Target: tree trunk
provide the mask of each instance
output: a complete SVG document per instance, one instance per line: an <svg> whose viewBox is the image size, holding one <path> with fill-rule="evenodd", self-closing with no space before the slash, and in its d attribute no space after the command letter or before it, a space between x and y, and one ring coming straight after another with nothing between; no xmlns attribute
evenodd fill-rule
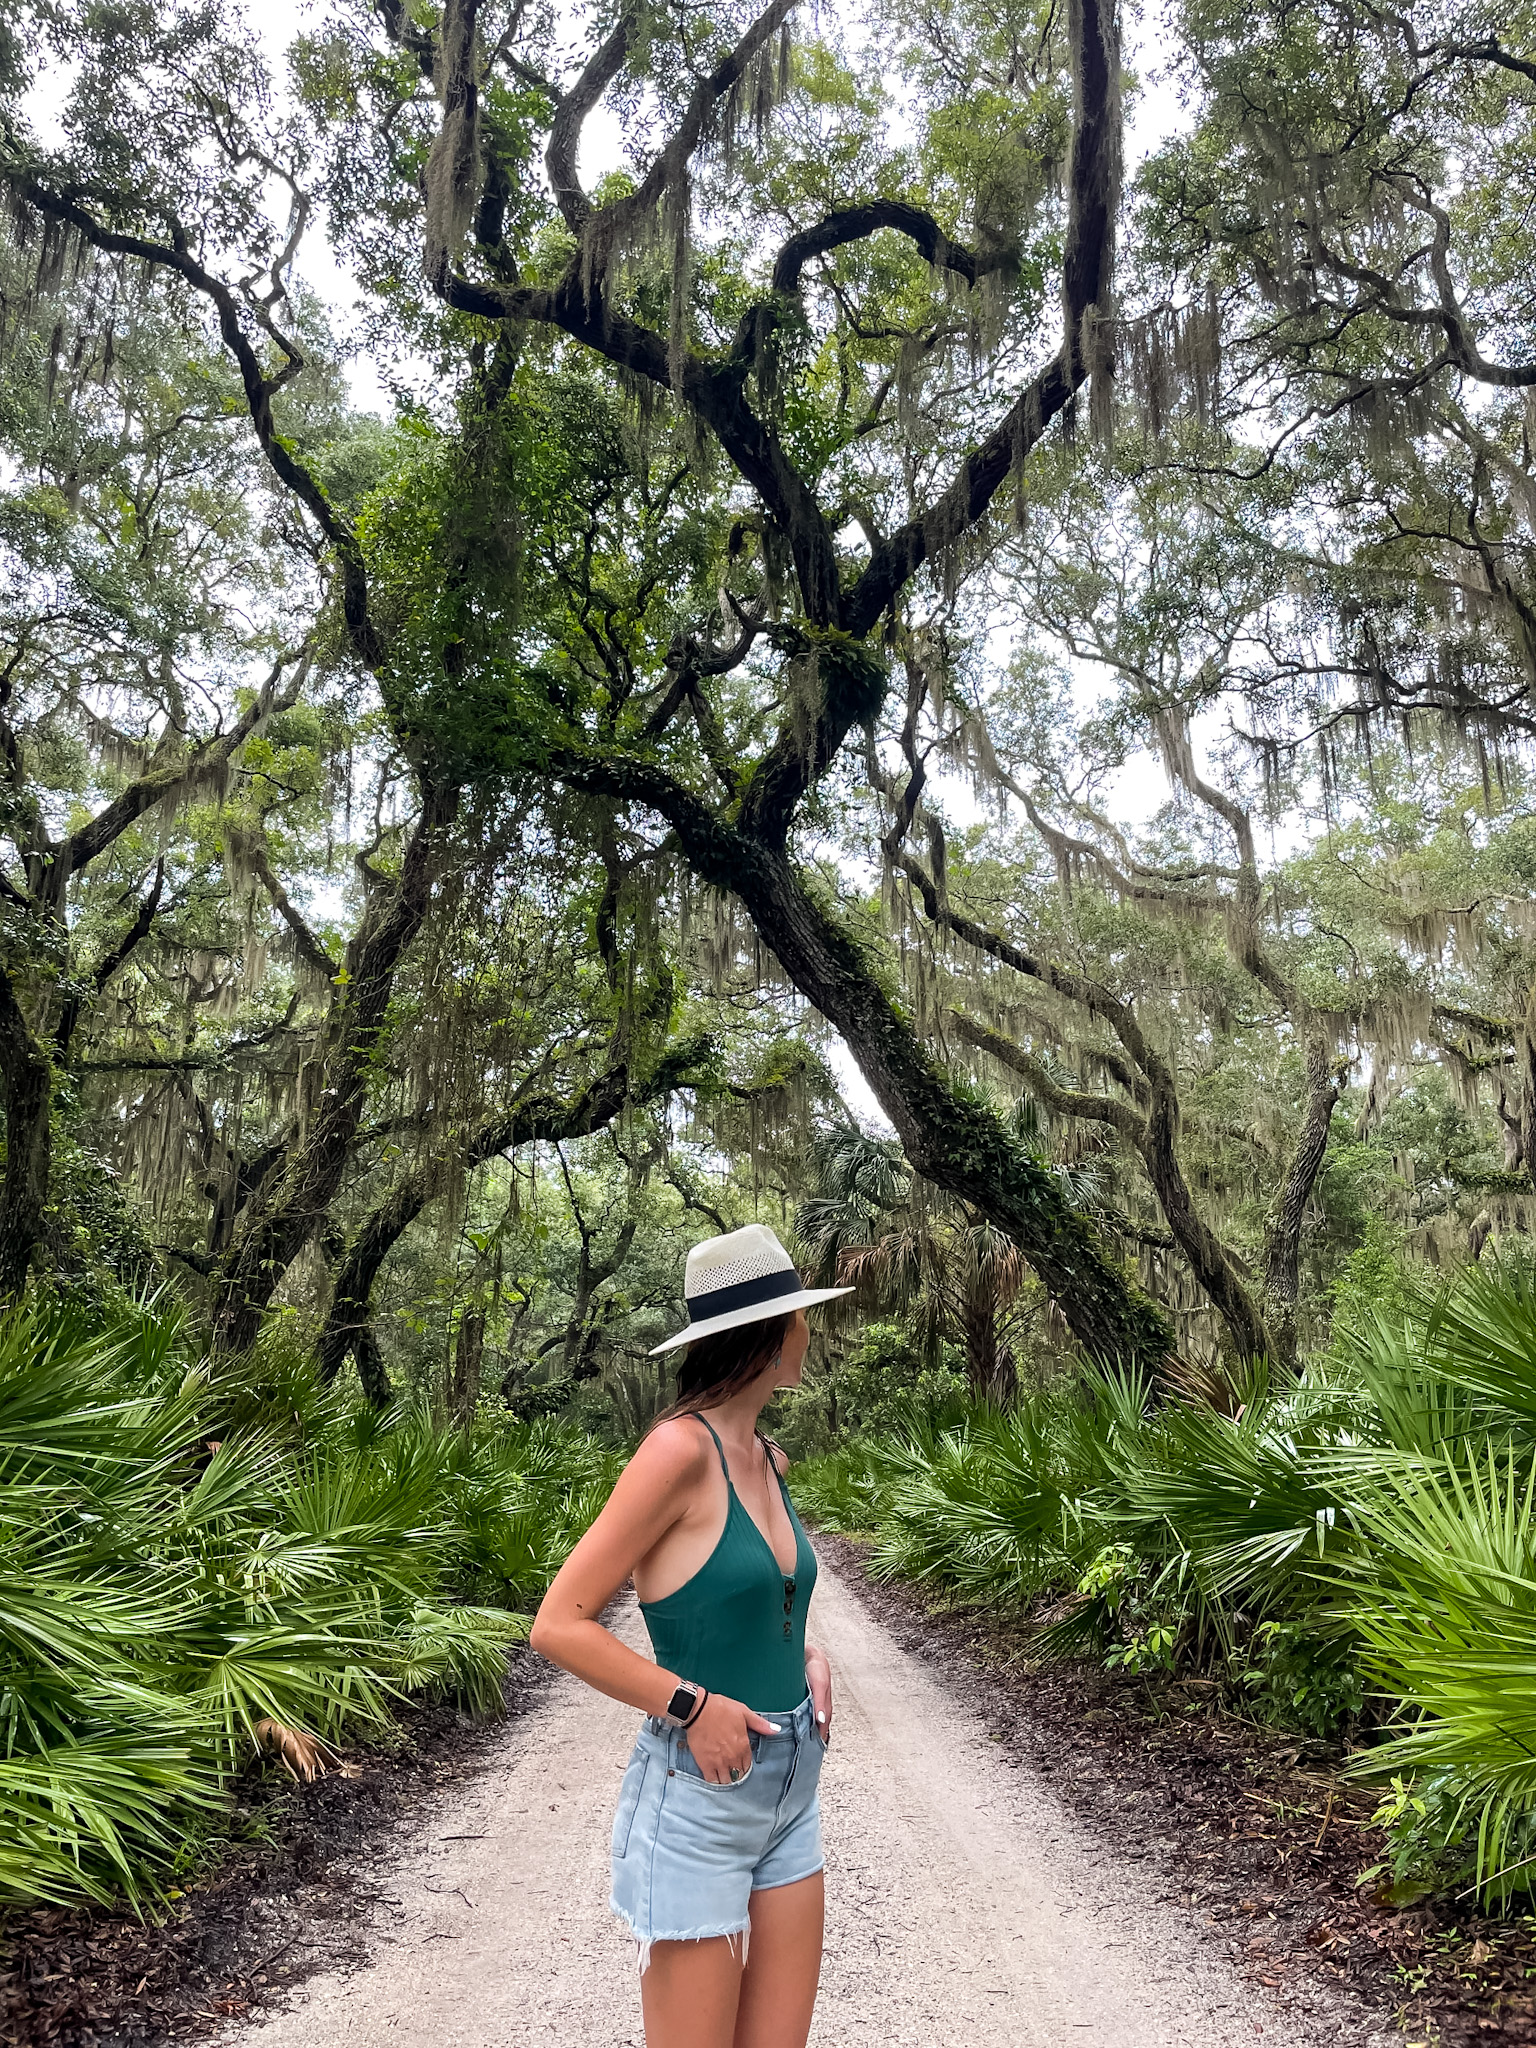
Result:
<svg viewBox="0 0 1536 2048"><path fill-rule="evenodd" d="M1343 1076L1320 1032L1313 1032L1306 1043L1306 1089L1301 1128L1286 1176L1270 1219L1266 1237L1265 1291L1279 1356L1286 1364L1295 1365L1298 1345L1296 1314L1299 1295L1299 1244L1305 1210L1325 1156L1333 1111L1340 1097Z"/></svg>
<svg viewBox="0 0 1536 2048"><path fill-rule="evenodd" d="M467 1309L461 1316L456 1336L452 1377L449 1392L451 1419L466 1426L473 1420L479 1397L484 1346L486 1315L484 1309Z"/></svg>
<svg viewBox="0 0 1536 2048"><path fill-rule="evenodd" d="M0 1184L0 1297L15 1299L23 1293L34 1256L45 1234L51 1167L52 1062L27 1023L8 973L0 967L0 1096L4 1103L6 1155L3 1180Z"/></svg>
<svg viewBox="0 0 1536 2048"><path fill-rule="evenodd" d="M1515 1034L1514 1063L1518 1079L1514 1114L1508 1113L1504 1091L1500 1088L1497 1111L1506 1133L1506 1166L1513 1170L1522 1170L1536 1187L1536 982L1527 991L1527 1004Z"/></svg>
<svg viewBox="0 0 1536 2048"><path fill-rule="evenodd" d="M990 1295L984 1292L967 1294L960 1307L960 1323L965 1346L968 1384L972 1395L980 1400L1005 1401L1009 1392L1004 1388L996 1326L995 1304Z"/></svg>
<svg viewBox="0 0 1536 2048"><path fill-rule="evenodd" d="M979 1398L990 1399L994 1396L997 1364L996 1336L990 1315L974 1313L966 1316L964 1329L967 1363L967 1373L972 1393Z"/></svg>
<svg viewBox="0 0 1536 2048"><path fill-rule="evenodd" d="M591 1297L596 1283L593 1278L588 1242L584 1238L581 1249L570 1317L568 1321L561 1350L560 1377L567 1380L573 1377L580 1359Z"/></svg>
<svg viewBox="0 0 1536 2048"><path fill-rule="evenodd" d="M381 1266L397 1241L426 1205L447 1190L455 1163L445 1155L421 1163L394 1185L367 1217L348 1245L336 1275L330 1307L319 1338L318 1350L322 1379L333 1381L350 1353L358 1358L360 1372L363 1346L379 1351L371 1326L371 1293Z"/></svg>
<svg viewBox="0 0 1536 2048"><path fill-rule="evenodd" d="M370 1326L359 1333L353 1352L360 1381L365 1397L373 1408L381 1411L389 1406L393 1398L393 1390L375 1333Z"/></svg>
<svg viewBox="0 0 1536 2048"><path fill-rule="evenodd" d="M372 1061L382 1031L399 963L419 930L430 903L442 836L458 811L458 790L430 789L406 849L397 883L372 899L348 953L346 984L338 990L324 1063L325 1084L309 1129L287 1164L258 1194L230 1251L214 1309L214 1346L220 1352L237 1353L251 1348L278 1283L319 1226L339 1190L354 1149Z"/></svg>
<svg viewBox="0 0 1536 2048"><path fill-rule="evenodd" d="M1177 1109L1160 1090L1154 1097L1146 1122L1146 1137L1138 1148L1171 1234L1185 1256L1196 1279L1220 1315L1236 1357L1243 1362L1272 1355L1274 1339L1263 1314L1224 1244L1200 1215L1176 1153Z"/></svg>
<svg viewBox="0 0 1536 2048"><path fill-rule="evenodd" d="M737 841L749 855L707 878L738 893L761 935L802 994L840 1031L899 1136L914 1170L976 1208L1014 1238L1085 1350L1105 1362L1139 1363L1155 1373L1174 1349L1172 1332L1164 1315L1107 1252L1088 1220L1070 1207L1054 1177L1008 1132L994 1112L948 1087L919 1040L880 985L854 940L798 880L787 856L757 843ZM702 873L706 866L683 834L685 847Z"/></svg>
<svg viewBox="0 0 1536 2048"><path fill-rule="evenodd" d="M598 1333L589 1320L592 1300L597 1290L621 1268L632 1244L637 1226L633 1219L626 1220L619 1230L613 1250L605 1259L593 1259L591 1252L591 1237L578 1218L582 1233L582 1243L572 1310L565 1337L562 1360L562 1377L580 1380L595 1377L597 1368L591 1363Z"/></svg>

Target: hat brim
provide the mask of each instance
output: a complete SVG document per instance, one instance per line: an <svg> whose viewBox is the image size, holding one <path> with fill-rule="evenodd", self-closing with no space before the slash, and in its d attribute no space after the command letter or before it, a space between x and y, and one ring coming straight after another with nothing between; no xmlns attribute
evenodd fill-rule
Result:
<svg viewBox="0 0 1536 2048"><path fill-rule="evenodd" d="M691 1343L708 1336L769 1319L801 1308L805 1308L854 1292L851 1285L831 1288L807 1289L690 1324L682 1330L651 1349L649 1355L655 1356Z"/></svg>

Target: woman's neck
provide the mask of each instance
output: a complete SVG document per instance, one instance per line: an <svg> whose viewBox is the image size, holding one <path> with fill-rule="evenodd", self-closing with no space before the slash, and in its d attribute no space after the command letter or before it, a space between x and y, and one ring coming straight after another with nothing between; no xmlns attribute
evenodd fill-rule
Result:
<svg viewBox="0 0 1536 2048"><path fill-rule="evenodd" d="M718 1405L709 1405L702 1409L723 1440L744 1451L750 1448L762 1412L774 1393L774 1373L770 1370Z"/></svg>

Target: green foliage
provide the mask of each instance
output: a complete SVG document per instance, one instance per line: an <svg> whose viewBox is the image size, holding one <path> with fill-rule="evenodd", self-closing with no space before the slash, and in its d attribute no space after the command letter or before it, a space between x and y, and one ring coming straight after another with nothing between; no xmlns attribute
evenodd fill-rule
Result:
<svg viewBox="0 0 1536 2048"><path fill-rule="evenodd" d="M865 1333L828 1321L785 1440L828 1455L801 1482L829 1519L873 1534L875 1563L977 1599L1047 1602L1049 1640L1144 1674L1192 1662L1228 1675L1251 1710L1321 1734L1388 1704L1401 1858L1444 1862L1471 1826L1477 1879L1495 1894L1528 1838L1534 1280L1513 1252L1536 1218L1531 653L1530 220L1507 200L1536 161L1527 1L1388 13L1346 0L1177 0L1161 52L1184 109L1116 216L1114 377L1094 372L1090 432L1026 431L1053 372L1072 138L1071 13L1037 0L875 7L863 35L803 20L717 110L651 210L655 151L744 20L628 10L623 56L587 71L630 159L578 203L547 175L556 102L607 28L518 7L484 30L446 295L421 208L443 209L441 8L340 8L273 67L231 0L79 7L15 0L0 27L0 597L0 968L53 1115L7 1133L6 1207L39 1143L33 1280L138 1333L126 1363L40 1308L13 1512L17 1567L12 1797L29 1841L58 1817L54 1889L137 1870L165 1802L208 1796L263 1711L337 1730L428 1684L491 1697L504 1624L454 1600L525 1604L608 1480L585 1438L632 1439L670 1391L649 1347L676 1322L687 1246L758 1215L799 1226L824 1275L856 1268ZM238 1373L179 1364L123 1302L150 1274L217 1305L240 1246L269 1243L283 1305ZM930 1172L971 1188L962 1205L835 1110L818 1024L774 963L845 1019ZM1051 1378L1080 1281L1149 1372L1176 1356L1234 1395L1223 1414L1112 1372ZM351 1355L412 1405L373 1419L315 1383L309 1342L358 1243L375 1248ZM643 1084L685 1029L717 1051L660 1104ZM179 243L157 265L60 231L65 218ZM1423 1277L1502 1249L1502 1266L1426 1304ZM840 605L880 557L879 641ZM491 1143L532 1102L571 1138ZM348 304L327 308L318 221L335 237ZM388 419L348 401L349 356L387 393ZM1287 1202L1310 1115L1321 1114L1316 1180ZM839 239L873 200L927 217ZM1218 1354L1313 1355L1297 1382ZM774 253L806 229L819 246L788 289ZM221 754L264 679L276 708ZM614 1082L604 1130L582 1118L598 1078ZM60 80L39 125L26 73ZM930 264L926 227L970 252Z"/></svg>
<svg viewBox="0 0 1536 2048"><path fill-rule="evenodd" d="M1405 1269L1402 1231L1381 1213L1373 1211L1363 1217L1364 1231L1362 1242L1342 1263L1332 1285L1332 1324L1336 1341L1348 1343L1350 1335L1377 1318L1400 1314L1407 1304L1410 1288Z"/></svg>
<svg viewBox="0 0 1536 2048"><path fill-rule="evenodd" d="M217 1812L226 1782L252 1758L263 1719L327 1740L385 1728L394 1703L414 1693L444 1693L483 1713L499 1706L507 1649L527 1632L527 1611L607 1493L615 1463L568 1429L549 1422L447 1431L417 1412L354 1411L290 1359L268 1357L254 1384L208 1375L174 1313L153 1305L93 1324L56 1307L9 1315L0 1330L0 1898L23 1901L145 1896L174 1868L178 1837L196 1815Z"/></svg>
<svg viewBox="0 0 1536 2048"><path fill-rule="evenodd" d="M956 1418L964 1406L966 1378L953 1349L941 1346L937 1355L901 1321L876 1319L860 1325L851 1347L823 1345L821 1358L808 1366L804 1387L786 1401L782 1424L775 1417L774 1434L796 1458L828 1450L834 1442L849 1435L885 1434L915 1420L931 1425Z"/></svg>
<svg viewBox="0 0 1536 2048"><path fill-rule="evenodd" d="M1323 1739L1371 1723L1375 1738L1352 1757L1351 1770L1397 1781L1389 1826L1394 1877L1466 1881L1497 1904L1530 1885L1536 1819L1536 1296L1524 1267L1486 1266L1392 1316L1367 1317L1292 1383L1254 1379L1235 1417L1186 1399L1153 1408L1136 1382L1086 1371L1023 1398L1010 1413L977 1407L942 1427L915 1425L862 1439L794 1474L797 1498L827 1524L872 1537L871 1569L931 1584L959 1598L1033 1607L1044 1651L1099 1654L1111 1667L1140 1673L1189 1665L1217 1674L1247 1712Z"/></svg>
<svg viewBox="0 0 1536 2048"><path fill-rule="evenodd" d="M1281 1726L1300 1728L1319 1738L1334 1736L1357 1721L1365 1705L1365 1690L1356 1647L1348 1634L1333 1636L1320 1629L1315 1615L1304 1619L1267 1621L1255 1628L1248 1665L1239 1673L1251 1707L1260 1719Z"/></svg>

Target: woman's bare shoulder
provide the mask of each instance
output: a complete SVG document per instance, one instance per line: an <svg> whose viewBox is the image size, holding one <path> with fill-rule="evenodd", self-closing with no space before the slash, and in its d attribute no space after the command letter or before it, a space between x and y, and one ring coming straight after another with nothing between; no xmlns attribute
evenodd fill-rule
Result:
<svg viewBox="0 0 1536 2048"><path fill-rule="evenodd" d="M703 1469L710 1446L706 1433L687 1416L676 1416L658 1424L641 1440L626 1469L650 1483L665 1485L688 1481Z"/></svg>

